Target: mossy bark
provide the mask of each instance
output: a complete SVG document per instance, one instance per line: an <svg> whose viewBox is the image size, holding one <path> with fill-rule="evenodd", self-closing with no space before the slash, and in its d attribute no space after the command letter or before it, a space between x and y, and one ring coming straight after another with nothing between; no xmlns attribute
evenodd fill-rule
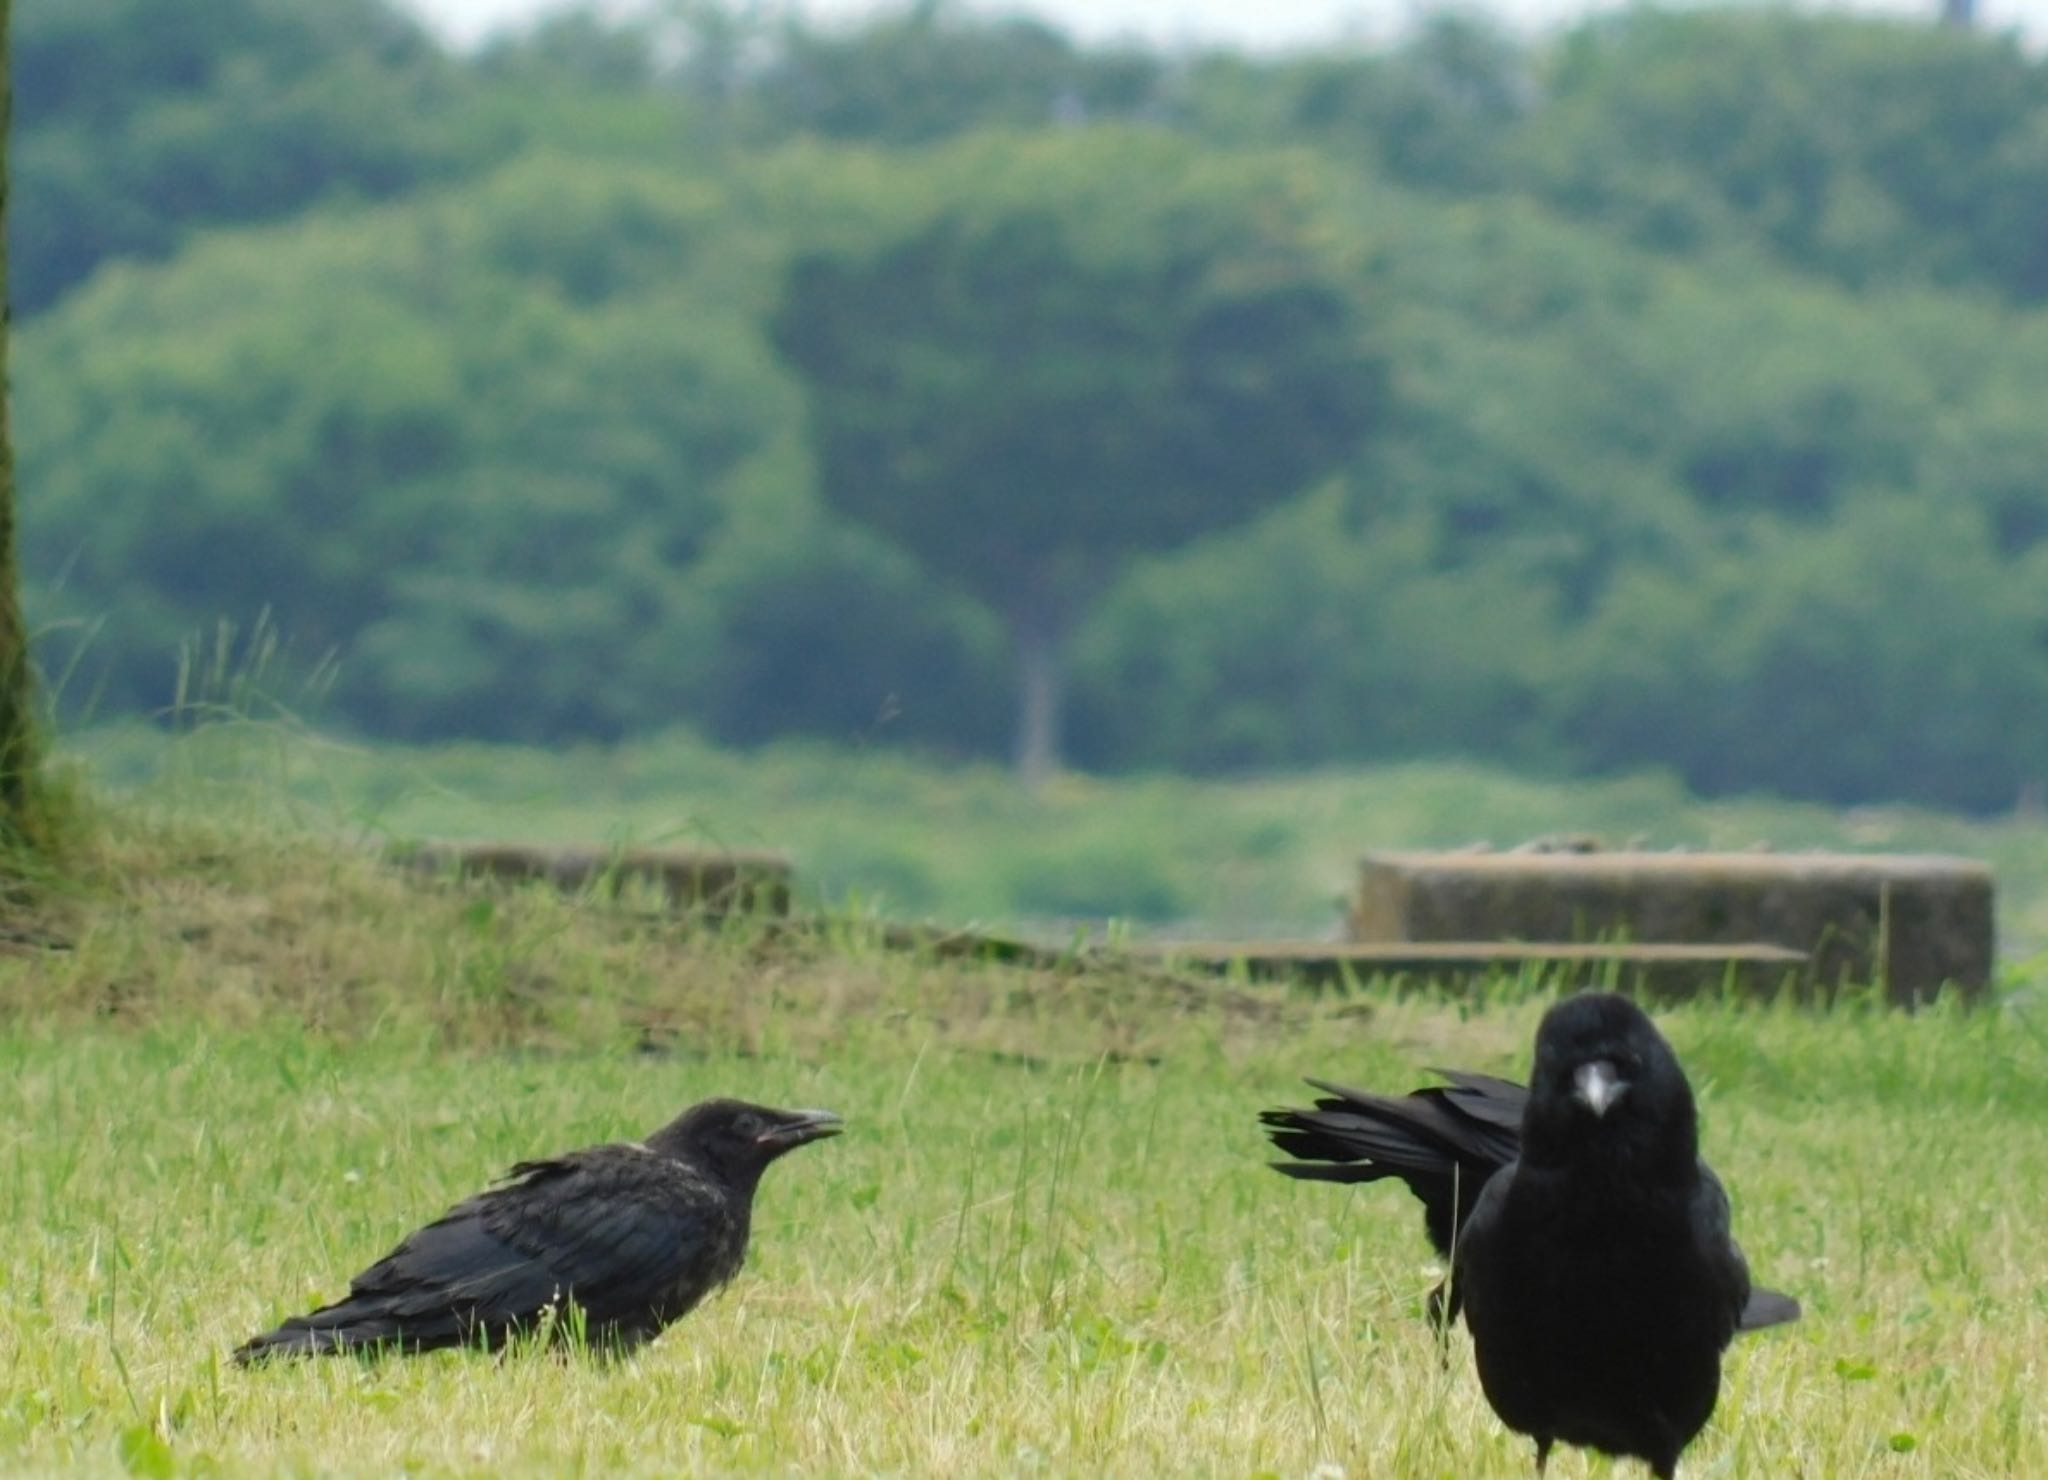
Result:
<svg viewBox="0 0 2048 1480"><path fill-rule="evenodd" d="M15 841L26 836L36 761L36 731L28 636L20 600L15 511L15 468L9 411L11 308L8 286L7 233L11 200L8 144L12 121L11 0L0 0L0 828Z"/></svg>

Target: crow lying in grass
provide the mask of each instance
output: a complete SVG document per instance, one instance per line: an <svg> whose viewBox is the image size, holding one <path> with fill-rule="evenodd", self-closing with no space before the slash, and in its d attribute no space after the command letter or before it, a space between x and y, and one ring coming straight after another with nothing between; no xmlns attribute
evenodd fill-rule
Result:
<svg viewBox="0 0 2048 1480"><path fill-rule="evenodd" d="M1423 1201L1430 1240L1454 1262L1447 1289L1432 1294L1432 1314L1448 1323L1463 1307L1487 1398L1505 1424L1537 1441L1539 1469L1556 1441L1644 1459L1661 1480L1674 1475L1679 1454L1710 1417L1718 1392L1720 1355L1734 1334L1797 1319L1798 1302L1776 1292L1752 1289L1746 1264L1731 1236L1727 1194L1698 1154L1696 1112L1690 1087L1669 1046L1643 1013L1623 997L1597 994L1567 999L1548 1012L1539 1030L1531 1089L1484 1076L1446 1072L1450 1084L1391 1099L1328 1086L1314 1110L1270 1110L1261 1117L1279 1148L1315 1162L1278 1163L1276 1169L1301 1178L1353 1182L1398 1176Z"/></svg>
<svg viewBox="0 0 2048 1480"><path fill-rule="evenodd" d="M607 1144L513 1167L503 1183L458 1205L353 1279L348 1297L246 1342L233 1354L237 1361L387 1348L411 1353L453 1346L499 1347L516 1332L577 1323L591 1347L623 1352L651 1339L737 1273L745 1256L755 1189L767 1165L791 1149L840 1132L840 1118L825 1111L780 1111L727 1099L701 1103L641 1143Z"/></svg>

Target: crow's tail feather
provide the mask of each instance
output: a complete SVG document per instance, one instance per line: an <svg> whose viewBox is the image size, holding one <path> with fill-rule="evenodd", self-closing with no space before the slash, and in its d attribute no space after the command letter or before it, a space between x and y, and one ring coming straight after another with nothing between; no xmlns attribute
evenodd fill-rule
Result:
<svg viewBox="0 0 2048 1480"><path fill-rule="evenodd" d="M1759 1287L1753 1288L1738 1321L1738 1331L1751 1332L1797 1321L1803 1312L1797 1298L1779 1292Z"/></svg>
<svg viewBox="0 0 2048 1480"><path fill-rule="evenodd" d="M275 1358L292 1358L383 1350L416 1352L466 1344L476 1333L475 1323L461 1320L449 1311L404 1316L382 1308L377 1301L349 1300L302 1317L291 1318L273 1330L244 1342L231 1356L241 1366Z"/></svg>

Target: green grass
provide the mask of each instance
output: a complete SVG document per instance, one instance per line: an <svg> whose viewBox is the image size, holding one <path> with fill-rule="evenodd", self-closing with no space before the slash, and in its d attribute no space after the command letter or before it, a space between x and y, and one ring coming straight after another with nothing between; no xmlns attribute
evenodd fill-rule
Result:
<svg viewBox="0 0 2048 1480"><path fill-rule="evenodd" d="M807 899L956 924L1112 917L1201 931L1330 934L1362 854L1373 849L1518 843L1542 834L1586 831L1617 845L1950 851L1989 859L1999 875L2001 948L2013 960L2048 946L2048 819L1969 820L1903 808L1834 809L1753 799L1700 803L1665 776L1568 783L1528 781L1470 765L1424 764L1230 781L1068 776L1033 798L993 765L940 765L897 754L784 743L750 755L711 747L686 735L557 753L480 745L366 748L321 741L281 726L215 726L175 744L148 730L105 730L71 742L110 783L184 795L225 779L233 806L248 807L252 775L318 826L372 838L481 837L781 848L793 854Z"/></svg>
<svg viewBox="0 0 2048 1480"><path fill-rule="evenodd" d="M1418 1315L1432 1273L1415 1206L1399 1189L1294 1185L1266 1171L1255 1111L1298 1094L1301 1072L1402 1088L1433 1062L1520 1073L1541 1001L1509 985L1471 1004L1380 992L1309 1000L1269 989L946 965L878 952L854 929L824 945L773 947L743 928L696 934L540 893L487 897L417 885L302 834L127 817L106 826L90 877L41 921L72 949L0 957L0 1069L12 1110L0 1132L0 1472L77 1474L420 1473L1118 1474L1528 1477L1530 1453L1485 1410L1461 1336L1445 1369ZM1944 1006L1913 1017L1850 1005L1829 1015L1708 1003L1660 1014L1700 1088L1708 1153L1732 1184L1739 1231L1759 1276L1806 1301L1804 1322L1736 1347L1719 1415L1688 1457L1688 1475L1997 1476L2048 1474L2048 1410L2039 1400L2048 1311L2038 1234L2048 1212L2048 1039L2023 994L1975 1014ZM735 1285L634 1360L610 1366L536 1353L234 1370L223 1354L262 1325L339 1293L347 1274L516 1158L649 1129L698 1096L732 1092L841 1110L850 1133L789 1157L763 1185L751 1264ZM1603 1464L1566 1454L1552 1473L1604 1475Z"/></svg>

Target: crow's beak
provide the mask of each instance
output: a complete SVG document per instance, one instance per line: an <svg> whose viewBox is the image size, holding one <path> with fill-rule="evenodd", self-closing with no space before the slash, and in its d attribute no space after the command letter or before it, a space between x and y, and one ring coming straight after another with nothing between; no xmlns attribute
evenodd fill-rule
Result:
<svg viewBox="0 0 2048 1480"><path fill-rule="evenodd" d="M1609 1108L1627 1092L1630 1083L1619 1076L1613 1063L1606 1060L1594 1060L1578 1066L1573 1075L1575 1097L1592 1111L1596 1117L1603 1117Z"/></svg>
<svg viewBox="0 0 2048 1480"><path fill-rule="evenodd" d="M801 1110L787 1113L779 1123L756 1138L756 1144L779 1152L839 1134L843 1128L843 1121L836 1113L823 1110Z"/></svg>

